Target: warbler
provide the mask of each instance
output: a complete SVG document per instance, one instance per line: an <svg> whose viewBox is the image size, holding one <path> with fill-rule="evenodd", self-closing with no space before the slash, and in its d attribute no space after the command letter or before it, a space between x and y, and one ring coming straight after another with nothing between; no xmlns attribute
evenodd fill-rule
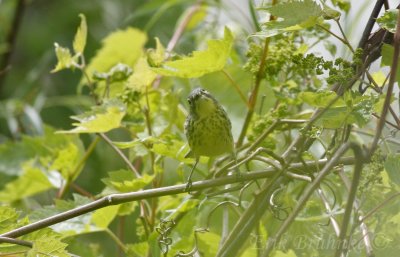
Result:
<svg viewBox="0 0 400 257"><path fill-rule="evenodd" d="M228 153L234 154L234 144L231 129L232 127L231 122L226 112L216 99L207 91L201 88L195 88L190 94L187 99L190 107L189 112L184 125L185 132L190 149L190 152L184 157L190 157L195 158L195 162L188 179L187 190L191 185L191 178L196 166L198 163L200 156L205 156L212 157Z"/></svg>

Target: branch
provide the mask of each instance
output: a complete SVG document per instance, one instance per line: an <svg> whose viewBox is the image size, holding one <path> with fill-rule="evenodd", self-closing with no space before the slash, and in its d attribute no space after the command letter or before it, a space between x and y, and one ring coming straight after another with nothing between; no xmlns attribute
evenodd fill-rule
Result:
<svg viewBox="0 0 400 257"><path fill-rule="evenodd" d="M372 244L367 225L362 221L364 218L360 210L360 204L358 199L355 199L354 202L353 208L357 215L357 219L359 222L360 229L362 234L362 238L364 242L365 247L367 256L374 256ZM351 189L351 184L349 179L346 175L343 170L339 170L339 175L347 189L349 192ZM358 224L354 224L353 228L351 229L351 233L352 233Z"/></svg>
<svg viewBox="0 0 400 257"><path fill-rule="evenodd" d="M2 234L0 237L8 237L15 238L32 232L61 222L84 214L99 209L109 206L129 202L136 201L163 196L185 193L186 183L184 184L151 189L128 193L114 194L106 196L87 204L76 208L44 219L36 222ZM243 174L239 177L235 174L219 178L195 182L192 184L191 191L193 192L225 185L272 177L273 175L277 173L275 168L271 167L260 171L253 171ZM328 161L326 160L320 160L317 162L311 160L308 164L309 171L325 165ZM356 161L352 158L343 158L338 162L344 165L352 165ZM295 163L288 168L291 169L298 169L302 167L303 163Z"/></svg>
<svg viewBox="0 0 400 257"><path fill-rule="evenodd" d="M6 237L0 236L0 244L2 243L6 243L18 245L25 246L31 248L32 248L33 245L32 242L26 241L27 240L22 240Z"/></svg>
<svg viewBox="0 0 400 257"><path fill-rule="evenodd" d="M340 257L344 251L348 248L349 244L345 243L345 238L347 234L347 230L354 202L356 198L356 194L361 175L364 159L363 152L360 146L356 144L352 144L351 147L354 153L356 160L354 169L354 173L346 205L345 212L343 216L343 220L338 240L339 240L339 244L334 256L336 257Z"/></svg>
<svg viewBox="0 0 400 257"><path fill-rule="evenodd" d="M114 194L109 195L87 204L76 208L44 219L3 234L0 237L8 237L15 238L32 232L64 221L87 213L102 208L123 203L142 200L156 197L186 193L186 183L183 184L159 188L151 189L128 193ZM214 179L195 182L192 185L191 190L192 192L205 189L252 180L270 177L275 173L275 169L270 168L262 171L256 171L244 174L239 178L235 175L231 175L221 178Z"/></svg>
<svg viewBox="0 0 400 257"><path fill-rule="evenodd" d="M377 0L373 10L370 16L367 24L365 28L359 43L358 48L360 48L365 49L365 45L370 35L376 20L385 1L386 0Z"/></svg>
<svg viewBox="0 0 400 257"><path fill-rule="evenodd" d="M383 128L385 124L386 118L390 104L391 97L393 93L393 89L396 78L399 58L400 52L400 15L398 15L396 30L394 37L394 52L392 62L390 75L388 87L381 115L376 129L376 133L372 144L370 150L370 156L372 156L373 152L376 150L378 142L380 138Z"/></svg>

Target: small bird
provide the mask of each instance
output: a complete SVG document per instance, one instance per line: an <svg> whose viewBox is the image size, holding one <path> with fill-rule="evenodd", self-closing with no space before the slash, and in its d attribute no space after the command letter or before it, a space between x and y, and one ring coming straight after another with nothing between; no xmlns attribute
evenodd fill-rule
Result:
<svg viewBox="0 0 400 257"><path fill-rule="evenodd" d="M187 99L190 107L189 114L186 119L184 127L190 150L190 152L184 157L192 157L196 160L188 179L186 190L190 189L192 175L198 163L200 156L205 156L212 157L228 153L234 154L234 144L231 129L232 126L229 117L223 108L213 96L207 91L201 88L195 88L190 94Z"/></svg>

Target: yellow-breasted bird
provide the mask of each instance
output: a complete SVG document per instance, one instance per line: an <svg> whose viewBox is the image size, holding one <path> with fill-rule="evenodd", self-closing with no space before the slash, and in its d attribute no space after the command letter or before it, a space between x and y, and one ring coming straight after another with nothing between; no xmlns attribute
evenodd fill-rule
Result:
<svg viewBox="0 0 400 257"><path fill-rule="evenodd" d="M201 88L195 88L190 94L187 99L190 107L189 114L186 119L184 127L190 150L190 152L184 157L192 157L196 159L195 163L189 175L187 189L191 186L191 178L196 166L198 163L200 156L207 156L212 157L224 154L225 153L234 153L234 144L231 129L231 123L227 114L223 108L213 96L207 91Z"/></svg>

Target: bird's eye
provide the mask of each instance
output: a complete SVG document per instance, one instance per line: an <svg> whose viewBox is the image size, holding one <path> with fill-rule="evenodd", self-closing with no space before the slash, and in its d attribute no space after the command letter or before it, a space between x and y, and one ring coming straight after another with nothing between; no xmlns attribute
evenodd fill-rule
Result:
<svg viewBox="0 0 400 257"><path fill-rule="evenodd" d="M192 100L188 98L187 100L189 104L190 105L192 101L190 101Z"/></svg>

